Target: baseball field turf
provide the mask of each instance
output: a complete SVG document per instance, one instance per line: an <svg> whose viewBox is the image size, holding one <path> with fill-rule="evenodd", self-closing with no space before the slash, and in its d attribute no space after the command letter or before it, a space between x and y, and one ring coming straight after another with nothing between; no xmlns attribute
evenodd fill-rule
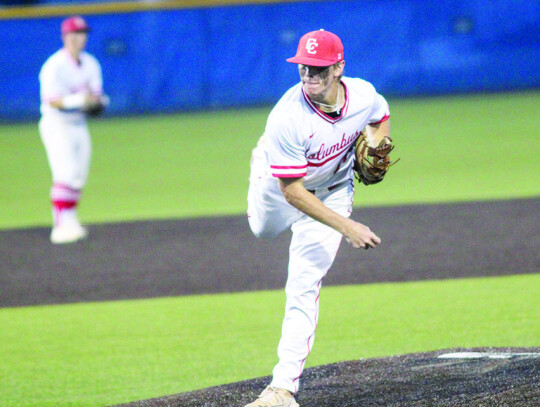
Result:
<svg viewBox="0 0 540 407"><path fill-rule="evenodd" d="M0 274L0 406L103 406L178 393L269 375L275 362L284 304L283 289L180 296L165 293L158 298L118 297L116 301L89 301L91 291L103 291L99 271L87 269L84 287L87 293L61 302L59 294L45 290L23 291L39 276L30 272L51 257L66 259L58 270L43 272L50 280L77 278L86 273L68 262L91 253L100 254L92 240L92 228L157 220L164 222L194 218L220 223L245 213L250 151L263 129L269 108L145 117L106 118L92 122L93 158L90 179L80 210L81 219L90 226L90 240L63 250L35 243L37 238L46 242L50 217L48 198L50 175L35 123L2 125L0 139L0 240L4 246L34 241L33 266L20 250L2 250ZM540 190L540 92L515 93L390 100L395 156L402 157L383 183L369 188L357 187L356 198L357 212L374 207L381 218L393 208L417 210L418 204L459 203L523 199L529 213L538 213ZM316 344L307 367L335 362L460 347L538 347L540 343L539 287L540 274L516 267L522 263L519 236L514 250L508 252L508 269L502 275L464 266L461 275L476 278L448 279L443 270L433 270L433 280L326 286L323 290ZM465 241L497 246L489 237L511 234L494 226L467 237L453 236L448 239L458 247ZM152 255L166 242L149 235L145 263L162 271L171 259ZM380 234L391 238L403 225L386 218ZM463 264L474 264L474 253L464 247ZM118 242L123 251L114 259L137 255ZM216 255L222 263L233 261L225 250ZM172 269L198 260L178 258ZM524 246L538 241L538 232L532 232ZM396 254L397 262L405 261L411 250ZM540 267L538 254L526 264ZM190 245L188 232L177 247ZM452 216L451 204L440 213ZM511 213L511 203L498 213ZM430 229L414 232L430 237ZM215 280L227 280L227 275L216 275ZM426 247L425 257L434 256ZM363 251L355 261L362 263ZM397 277L393 281L410 279Z"/></svg>
<svg viewBox="0 0 540 407"><path fill-rule="evenodd" d="M245 211L250 152L263 132L269 108L247 110L146 117L130 117L98 120L91 123L93 142L93 158L90 177L80 208L81 219L89 223L230 214L241 214ZM373 188L362 188L356 197L356 204L362 206L395 205L528 197L537 196L540 191L538 179L540 92L529 92L438 98L390 100L392 134L396 144L395 155L401 158L388 180ZM1 165L0 229L50 224L48 200L50 173L35 123L2 127L0 142Z"/></svg>

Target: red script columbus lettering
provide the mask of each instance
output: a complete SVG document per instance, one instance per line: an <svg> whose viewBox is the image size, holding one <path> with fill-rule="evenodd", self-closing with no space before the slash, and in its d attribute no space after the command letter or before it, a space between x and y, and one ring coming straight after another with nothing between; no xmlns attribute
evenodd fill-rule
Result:
<svg viewBox="0 0 540 407"><path fill-rule="evenodd" d="M360 134L360 131L356 131L356 132L347 138L346 133L343 133L342 140L338 143L334 144L327 148L323 142L320 147L317 153L312 154L307 157L308 159L319 160L323 160L328 157L334 154L338 153L337 155L350 146L357 138Z"/></svg>

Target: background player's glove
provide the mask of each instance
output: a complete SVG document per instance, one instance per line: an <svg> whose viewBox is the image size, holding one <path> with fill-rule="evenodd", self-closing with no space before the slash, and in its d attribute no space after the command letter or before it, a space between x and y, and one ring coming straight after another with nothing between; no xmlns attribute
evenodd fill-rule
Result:
<svg viewBox="0 0 540 407"><path fill-rule="evenodd" d="M105 110L105 106L103 104L99 103L91 106L86 109L86 113L90 116L99 116Z"/></svg>
<svg viewBox="0 0 540 407"><path fill-rule="evenodd" d="M354 168L356 176L360 182L366 185L375 184L382 181L390 166L396 163L399 159L393 162L390 161L389 153L393 150L392 140L390 137L386 137L381 141L377 147L370 147L366 135L362 132L355 145L355 155Z"/></svg>
<svg viewBox="0 0 540 407"><path fill-rule="evenodd" d="M86 107L85 112L90 116L94 116L94 117L99 115L102 114L105 109L109 104L109 99L106 95L102 95L97 101L91 103Z"/></svg>

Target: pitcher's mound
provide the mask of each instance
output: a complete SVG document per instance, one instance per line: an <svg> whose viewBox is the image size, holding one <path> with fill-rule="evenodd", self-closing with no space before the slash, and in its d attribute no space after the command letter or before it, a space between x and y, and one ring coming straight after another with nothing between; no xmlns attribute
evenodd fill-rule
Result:
<svg viewBox="0 0 540 407"><path fill-rule="evenodd" d="M302 377L301 389L295 397L301 407L428 406L447 407L540 406L540 348L477 348L473 349L455 349L338 363L306 369ZM171 407L175 406L240 407L255 400L257 396L269 383L270 376L196 391L124 404L123 407Z"/></svg>

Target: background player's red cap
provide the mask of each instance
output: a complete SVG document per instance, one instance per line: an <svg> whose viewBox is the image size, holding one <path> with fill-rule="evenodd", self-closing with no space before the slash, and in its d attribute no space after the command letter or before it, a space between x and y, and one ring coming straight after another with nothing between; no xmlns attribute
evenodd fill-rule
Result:
<svg viewBox="0 0 540 407"><path fill-rule="evenodd" d="M323 67L332 65L344 59L344 54L342 42L338 36L330 32L322 30L307 33L300 39L296 55L294 57L287 59L288 62L313 66L319 66Z"/></svg>
<svg viewBox="0 0 540 407"><path fill-rule="evenodd" d="M82 17L78 16L73 16L64 20L61 25L61 33L64 34L74 32L89 32L90 28L87 23Z"/></svg>

